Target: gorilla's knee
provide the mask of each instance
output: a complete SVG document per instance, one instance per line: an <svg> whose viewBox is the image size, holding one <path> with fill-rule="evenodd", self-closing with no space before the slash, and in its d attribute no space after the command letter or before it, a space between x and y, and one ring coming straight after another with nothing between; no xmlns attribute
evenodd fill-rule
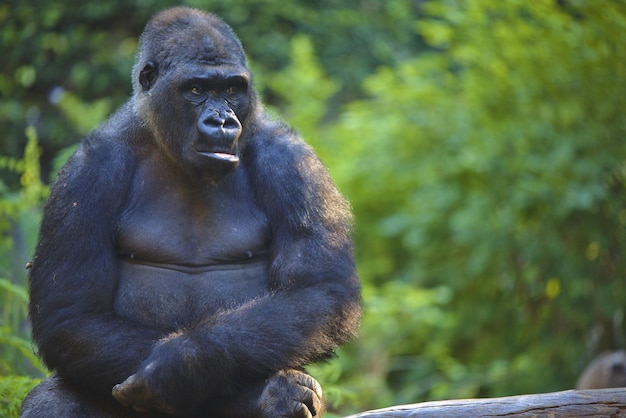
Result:
<svg viewBox="0 0 626 418"><path fill-rule="evenodd" d="M139 417L131 410L123 407L115 402L112 397L110 402L95 398L80 391L57 376L52 376L42 382L31 391L22 403L20 418L55 418L59 417L66 418L132 418Z"/></svg>

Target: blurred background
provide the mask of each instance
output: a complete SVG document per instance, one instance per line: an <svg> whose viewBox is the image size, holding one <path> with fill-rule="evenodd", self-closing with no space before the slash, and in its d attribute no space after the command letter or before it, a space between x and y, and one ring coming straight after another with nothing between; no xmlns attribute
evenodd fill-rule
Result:
<svg viewBox="0 0 626 418"><path fill-rule="evenodd" d="M29 0L3 0L0 11L0 416L14 415L23 395L45 372L33 353L26 316L27 263L33 252L42 205L55 173L80 139L127 99L131 90L130 73L139 34L153 13L181 3L218 13L235 29L247 50L257 87L270 112L287 120L312 144L353 206L356 219L355 241L365 309L358 339L338 352L336 360L309 368L325 389L331 417L389 405L431 400L546 392L572 388L585 365L601 351L624 348L623 314L626 303L626 0L350 0L133 0Z"/></svg>

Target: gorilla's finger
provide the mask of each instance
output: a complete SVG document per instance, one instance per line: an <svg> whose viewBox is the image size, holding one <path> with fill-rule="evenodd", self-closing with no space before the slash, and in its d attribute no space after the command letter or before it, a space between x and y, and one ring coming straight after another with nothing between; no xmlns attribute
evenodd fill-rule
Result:
<svg viewBox="0 0 626 418"><path fill-rule="evenodd" d="M317 396L320 400L323 396L322 388L318 381L311 376L305 373L301 372L297 372L293 377L298 384L307 388L313 391Z"/></svg>
<svg viewBox="0 0 626 418"><path fill-rule="evenodd" d="M308 388L302 387L302 396L299 400L304 403L313 416L317 415L321 412L323 408L323 404L321 398L317 393L312 390Z"/></svg>
<svg viewBox="0 0 626 418"><path fill-rule="evenodd" d="M310 410L305 404L298 402L297 401L294 405L294 410L292 415L288 418L313 418L315 414L313 414Z"/></svg>
<svg viewBox="0 0 626 418"><path fill-rule="evenodd" d="M137 395L139 391L138 388L138 380L135 375L131 375L131 376L121 383L114 386L112 390L112 395L117 401L123 405L128 406L132 404L133 400Z"/></svg>

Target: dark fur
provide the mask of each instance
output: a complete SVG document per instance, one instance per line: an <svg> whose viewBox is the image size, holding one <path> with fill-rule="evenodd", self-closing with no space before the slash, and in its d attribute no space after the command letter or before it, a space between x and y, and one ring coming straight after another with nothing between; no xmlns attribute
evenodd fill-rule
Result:
<svg viewBox="0 0 626 418"><path fill-rule="evenodd" d="M607 351L600 354L591 361L579 377L575 388L579 390L592 389L598 389L620 387L626 387L626 350L616 350L614 351Z"/></svg>
<svg viewBox="0 0 626 418"><path fill-rule="evenodd" d="M243 50L232 30L216 16L192 9L178 8L162 12L145 27L133 75L134 97L88 137L58 175L46 206L30 279L30 315L40 356L56 376L36 388L23 403L23 417L59 416L145 416L119 404L111 394L114 387L117 400L138 410L199 417L280 416L304 417L318 413L321 394L315 381L299 370L308 363L327 358L336 347L352 337L360 315L359 286L352 255L350 209L313 151L288 127L265 117L251 84L243 95L225 101L209 99L194 108L180 97L179 84L186 68L226 68L219 77L238 71L249 77ZM211 284L201 283L200 296L179 289L191 277L172 270L158 270L167 288L142 291L120 268L144 268L127 249L138 241L139 255L152 263L181 264L181 269L214 268L196 248L215 248L215 264L240 265L241 271L249 271L242 254L222 254L219 249L266 242L247 255L261 266L267 264L266 283L249 297L238 299L228 273L200 273L215 279L216 293L233 302L226 304L207 290ZM233 110L241 124L241 136L226 134L225 138L238 144L234 151L240 158L239 165L208 162L185 149L193 137L208 147L217 147L215 138L198 136L196 122L201 123L212 114ZM182 295L192 303L164 305L167 314L178 319L172 323L152 322L138 310L133 318L119 314L118 300L129 292L142 303L156 305L169 295ZM208 219L171 219L188 211L185 198L195 205L206 200L212 206L197 216L216 213L241 234L226 233ZM220 209L222 194L226 202L238 202L232 211ZM177 257L172 261L160 253L160 242ZM204 233L186 239L186 231L194 231L196 221ZM142 207L157 218L155 223L140 217ZM121 277L131 283L122 296L118 291ZM158 199L162 187L164 194L172 201L172 208ZM187 230L170 227L178 222L190 224ZM180 244L168 244L181 237Z"/></svg>

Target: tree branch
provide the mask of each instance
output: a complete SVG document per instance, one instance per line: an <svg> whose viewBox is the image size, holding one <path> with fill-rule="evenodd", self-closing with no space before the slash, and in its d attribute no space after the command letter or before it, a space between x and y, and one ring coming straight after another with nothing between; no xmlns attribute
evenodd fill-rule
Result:
<svg viewBox="0 0 626 418"><path fill-rule="evenodd" d="M541 394L522 395L498 398L452 400L429 402L407 405L402 405L360 413L345 418L384 418L443 417L560 417L626 417L626 388L613 388L594 390L572 390Z"/></svg>

